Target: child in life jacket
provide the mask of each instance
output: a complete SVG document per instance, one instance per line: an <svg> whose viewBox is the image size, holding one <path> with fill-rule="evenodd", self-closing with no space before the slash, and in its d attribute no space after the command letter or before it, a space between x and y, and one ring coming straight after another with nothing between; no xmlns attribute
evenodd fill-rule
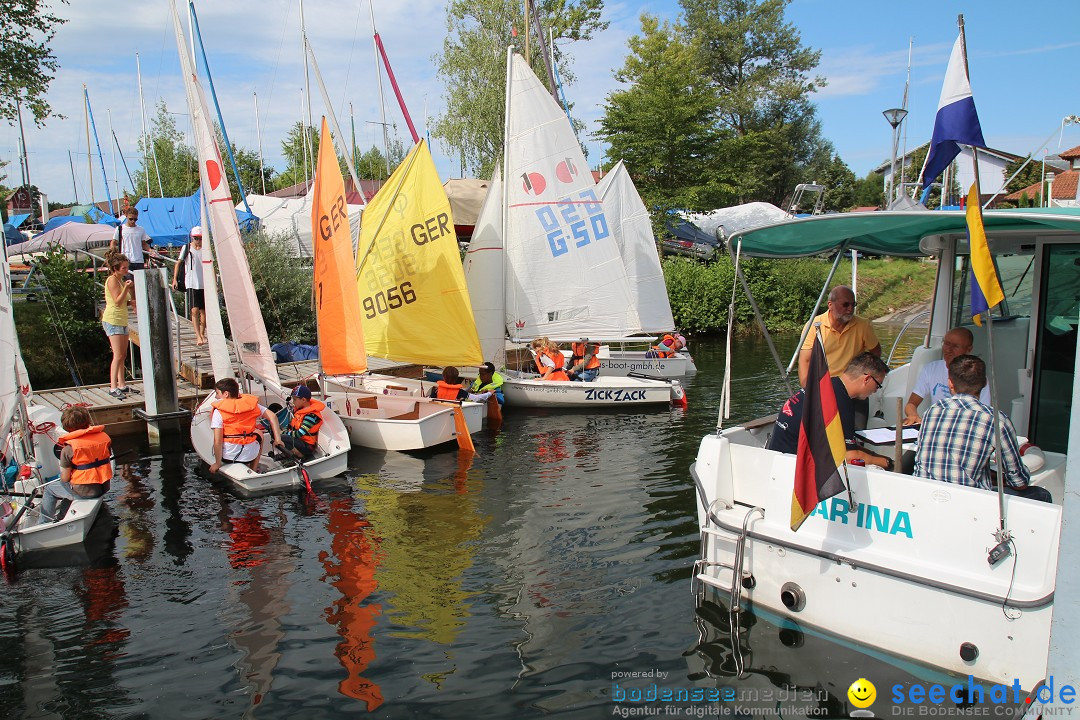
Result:
<svg viewBox="0 0 1080 720"><path fill-rule="evenodd" d="M111 439L103 430L103 425L92 426L89 412L83 407L72 406L62 410L61 423L66 433L58 439L60 475L59 480L45 484L39 524L53 522L62 519L55 516L59 500L91 499L101 497L109 490L114 472Z"/></svg>

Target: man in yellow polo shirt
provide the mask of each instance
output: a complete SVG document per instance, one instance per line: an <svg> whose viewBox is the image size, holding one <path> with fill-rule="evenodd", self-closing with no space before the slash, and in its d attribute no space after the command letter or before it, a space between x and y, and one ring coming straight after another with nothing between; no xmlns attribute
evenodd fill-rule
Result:
<svg viewBox="0 0 1080 720"><path fill-rule="evenodd" d="M829 295L827 311L813 319L810 330L801 349L799 359L799 377L801 386L805 383L815 336L813 323L821 323L820 328L831 376L835 377L841 374L854 357L866 351L880 358L881 346L875 334L870 321L855 315L856 303L854 294L850 287L841 285L833 288Z"/></svg>

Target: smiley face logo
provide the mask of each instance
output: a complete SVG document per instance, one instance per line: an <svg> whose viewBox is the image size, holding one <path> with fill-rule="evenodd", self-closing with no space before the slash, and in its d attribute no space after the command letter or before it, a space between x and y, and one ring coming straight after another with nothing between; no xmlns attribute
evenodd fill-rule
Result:
<svg viewBox="0 0 1080 720"><path fill-rule="evenodd" d="M855 707L864 709L872 705L876 697L876 688L871 682L864 678L860 678L849 687L847 695L849 700Z"/></svg>

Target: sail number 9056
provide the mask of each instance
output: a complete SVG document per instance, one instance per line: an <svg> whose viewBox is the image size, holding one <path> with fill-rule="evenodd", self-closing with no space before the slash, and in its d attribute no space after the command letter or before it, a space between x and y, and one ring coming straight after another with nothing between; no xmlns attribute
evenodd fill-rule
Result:
<svg viewBox="0 0 1080 720"><path fill-rule="evenodd" d="M410 281L406 281L397 286L391 287L385 291L380 291L363 299L362 303L366 319L373 319L378 315L414 302L418 299Z"/></svg>

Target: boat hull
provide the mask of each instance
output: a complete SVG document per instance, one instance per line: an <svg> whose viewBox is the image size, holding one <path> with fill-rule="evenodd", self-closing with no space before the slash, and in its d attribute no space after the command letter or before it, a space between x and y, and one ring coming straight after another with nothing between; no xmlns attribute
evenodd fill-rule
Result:
<svg viewBox="0 0 1080 720"><path fill-rule="evenodd" d="M405 395L382 395L355 392L351 393L329 393L328 404L335 409L348 432L352 445L373 449L405 451L428 448L456 440L455 406L421 397ZM480 403L462 402L461 407L470 435L482 429L486 406Z"/></svg>
<svg viewBox="0 0 1080 720"><path fill-rule="evenodd" d="M516 375L508 370L503 387L506 407L620 407L638 405L669 405L672 398L672 383L628 377L607 377L602 375L592 382L564 382L548 381Z"/></svg>
<svg viewBox="0 0 1080 720"><path fill-rule="evenodd" d="M267 433L263 439L263 450L258 471L251 470L245 463L224 463L218 472L242 493L251 494L268 492L304 486L300 465L290 459L279 461L270 457L271 437ZM311 481L323 480L338 476L347 470L349 445L348 434L340 419L332 412L324 412L318 439L319 450L315 458L304 463L303 467ZM209 465L214 463L213 434L210 428L212 405L216 398L211 394L201 402L192 419L191 436L192 445L199 457ZM284 391L260 386L258 394L264 407L274 403L285 404Z"/></svg>
<svg viewBox="0 0 1080 720"><path fill-rule="evenodd" d="M670 358L645 358L645 351L633 351L611 350L608 357L601 356L601 375L615 377L626 376L631 373L637 373L666 378L679 378L697 374L697 369L690 354L682 351Z"/></svg>
<svg viewBox="0 0 1080 720"><path fill-rule="evenodd" d="M1062 510L1056 505L1006 496L1007 516L1014 540L1014 555L990 566L986 552L995 545L998 497L995 493L867 468L849 467L847 473L855 508L845 492L818 505L796 534L789 526L795 456L766 450L741 427L703 438L692 472L698 488L698 517L702 527L702 560L695 569L695 582L730 592L740 543L743 557L740 587L742 601L873 648L933 665L958 674L1009 685L1018 677L1023 688L1030 689L1045 676ZM746 540L739 540L745 522Z"/></svg>
<svg viewBox="0 0 1080 720"><path fill-rule="evenodd" d="M85 540L93 525L102 504L102 497L91 499L74 499L63 518L56 522L37 525L38 515L34 513L24 513L17 529L17 552L23 554L31 552L64 548L82 544ZM38 484L31 482L20 481L15 483L15 492L31 492Z"/></svg>

